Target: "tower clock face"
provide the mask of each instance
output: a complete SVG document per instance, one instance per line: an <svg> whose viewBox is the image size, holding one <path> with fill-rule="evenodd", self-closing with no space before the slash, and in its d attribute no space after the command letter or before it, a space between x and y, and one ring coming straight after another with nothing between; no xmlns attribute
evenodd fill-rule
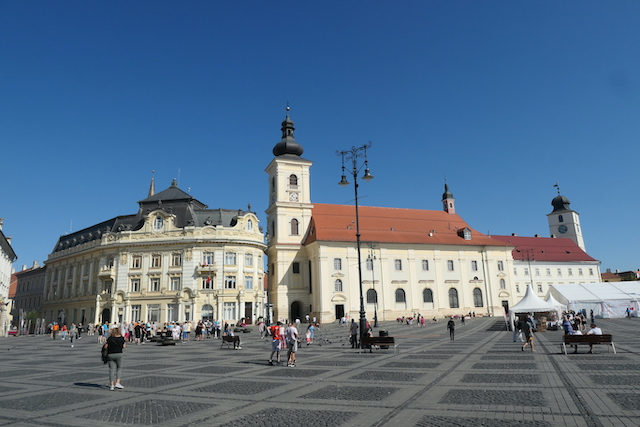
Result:
<svg viewBox="0 0 640 427"><path fill-rule="evenodd" d="M298 197L298 193L291 193L289 197L290 199L290 201L298 201L299 195Z"/></svg>
<svg viewBox="0 0 640 427"><path fill-rule="evenodd" d="M565 225L561 225L558 227L558 231L563 234L567 232L568 230L567 226Z"/></svg>

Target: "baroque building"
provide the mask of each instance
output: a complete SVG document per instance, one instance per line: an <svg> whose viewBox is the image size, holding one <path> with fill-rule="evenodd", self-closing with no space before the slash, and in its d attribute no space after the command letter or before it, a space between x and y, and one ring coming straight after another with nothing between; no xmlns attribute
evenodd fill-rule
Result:
<svg viewBox="0 0 640 427"><path fill-rule="evenodd" d="M4 219L0 217L0 336L6 336L10 321L9 311L11 310L9 296L9 292L11 284L12 270L12 263L18 258L11 245L11 237L7 238L4 234L2 230L4 223Z"/></svg>
<svg viewBox="0 0 640 427"><path fill-rule="evenodd" d="M442 200L443 211L437 211L360 206L359 214L363 257L362 274L367 317L371 319L390 320L419 313L426 317L454 315L472 312L491 315L498 314L515 302L511 284L513 246L473 230L456 212L454 198L446 184ZM360 302L355 222L355 210L353 206L312 203L310 195L310 169L312 162L301 157L303 149L294 139L294 125L288 115L282 123L282 139L273 149L274 157L266 169L269 184L267 251L269 262L269 294L276 319L294 319L308 314L328 323L345 315L358 318Z"/></svg>
<svg viewBox="0 0 640 427"><path fill-rule="evenodd" d="M209 209L206 205L180 189L175 179L169 188L156 194L153 179L148 197L138 202L137 214L116 217L68 235L61 236L47 260L43 307L43 316L47 322L69 323L149 321L159 323L174 321L195 321L206 318L235 323L243 319L249 324L264 314L265 293L263 283L263 268L264 238L257 216L250 210Z"/></svg>

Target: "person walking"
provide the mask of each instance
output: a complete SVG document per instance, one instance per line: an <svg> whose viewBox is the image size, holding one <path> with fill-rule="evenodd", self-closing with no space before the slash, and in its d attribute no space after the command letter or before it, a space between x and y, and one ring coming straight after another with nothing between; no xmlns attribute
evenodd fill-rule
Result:
<svg viewBox="0 0 640 427"><path fill-rule="evenodd" d="M73 348L75 343L75 341L78 337L78 329L74 322L73 324L72 322L71 327L69 330L69 335L71 344L71 348Z"/></svg>
<svg viewBox="0 0 640 427"><path fill-rule="evenodd" d="M277 364L280 364L280 353L282 346L282 337L281 333L282 323L277 321L277 324L270 327L270 332L272 339L272 351L269 358L268 363L269 365L273 365L273 356L276 355L278 359L276 360Z"/></svg>
<svg viewBox="0 0 640 427"><path fill-rule="evenodd" d="M109 383L110 391L114 391L115 388L122 389L124 388L121 383L121 372L123 351L126 347L126 343L119 327L116 327L111 330L104 346L108 351L108 355L107 355L109 367Z"/></svg>
<svg viewBox="0 0 640 427"><path fill-rule="evenodd" d="M523 333L525 338L525 342L522 346L521 350L523 351L527 345L530 345L532 352L535 352L534 345L534 341L532 329L533 329L531 323L525 319L520 322L520 328Z"/></svg>
<svg viewBox="0 0 640 427"><path fill-rule="evenodd" d="M296 327L297 322L295 323L291 323L285 332L286 342L287 340L288 356L288 367L295 367L296 354L298 347L298 330Z"/></svg>
<svg viewBox="0 0 640 427"><path fill-rule="evenodd" d="M448 322L447 324L447 328L449 331L450 336L450 340L454 341L455 329L455 323L452 317Z"/></svg>
<svg viewBox="0 0 640 427"><path fill-rule="evenodd" d="M358 325L355 321L355 319L352 319L351 323L350 328L351 341L352 349L358 348Z"/></svg>

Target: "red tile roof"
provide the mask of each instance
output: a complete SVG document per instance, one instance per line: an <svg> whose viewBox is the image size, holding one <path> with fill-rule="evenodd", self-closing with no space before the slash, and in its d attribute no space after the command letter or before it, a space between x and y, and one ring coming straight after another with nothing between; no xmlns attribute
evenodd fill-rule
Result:
<svg viewBox="0 0 640 427"><path fill-rule="evenodd" d="M527 261L529 256L532 261L565 262L590 261L597 261L583 251L575 242L568 238L523 237L519 236L504 236L492 235L493 238L517 247L512 252L513 259L519 261Z"/></svg>
<svg viewBox="0 0 640 427"><path fill-rule="evenodd" d="M457 215L441 211L407 209L359 206L359 212L361 240L365 242L377 242L407 244L456 245L476 246L480 245L509 247L509 245L471 229L468 224ZM314 204L311 223L308 235L304 243L307 244L316 241L356 242L355 206L346 205ZM466 240L458 233L465 228L469 228L473 234L471 240Z"/></svg>

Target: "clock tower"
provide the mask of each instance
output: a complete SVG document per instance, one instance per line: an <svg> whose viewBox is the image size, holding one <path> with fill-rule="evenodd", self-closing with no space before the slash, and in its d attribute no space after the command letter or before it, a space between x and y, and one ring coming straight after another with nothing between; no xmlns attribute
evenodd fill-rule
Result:
<svg viewBox="0 0 640 427"><path fill-rule="evenodd" d="M311 311L309 286L305 284L309 275L309 263L302 243L311 222L312 208L310 193L310 169L312 162L301 157L304 150L294 139L294 124L288 114L282 124L282 138L273 149L274 158L265 170L268 175L269 202L267 210L267 250L269 278L269 296L274 312L274 320L302 318Z"/></svg>
<svg viewBox="0 0 640 427"><path fill-rule="evenodd" d="M559 187L556 185L559 194L552 200L553 211L547 215L550 232L550 235L560 238L569 238L575 242L580 248L586 252L584 241L580 224L579 214L569 208L570 202L566 197L561 195Z"/></svg>

